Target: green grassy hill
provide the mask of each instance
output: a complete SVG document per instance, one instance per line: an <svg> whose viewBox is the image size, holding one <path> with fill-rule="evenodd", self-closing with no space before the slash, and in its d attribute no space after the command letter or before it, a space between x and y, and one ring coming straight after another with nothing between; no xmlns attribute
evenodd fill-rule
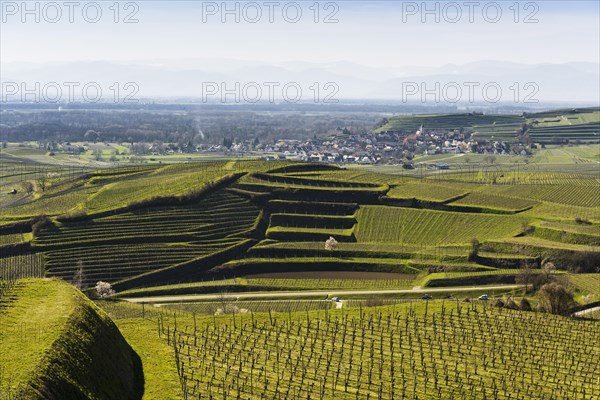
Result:
<svg viewBox="0 0 600 400"><path fill-rule="evenodd" d="M0 392L4 398L27 399L127 399L140 399L143 392L143 381L141 360L126 342L117 328L107 315L71 286L60 280L20 280L0 300Z"/></svg>

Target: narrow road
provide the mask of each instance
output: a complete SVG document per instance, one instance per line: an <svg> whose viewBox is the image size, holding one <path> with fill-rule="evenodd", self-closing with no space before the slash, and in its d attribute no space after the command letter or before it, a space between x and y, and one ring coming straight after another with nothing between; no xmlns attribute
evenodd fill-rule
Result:
<svg viewBox="0 0 600 400"><path fill-rule="evenodd" d="M587 309L573 313L573 316L583 316L586 314L594 312L600 310L600 306L596 306L598 307L595 307Z"/></svg>
<svg viewBox="0 0 600 400"><path fill-rule="evenodd" d="M489 290L500 289L516 289L523 285L499 285L497 286L477 286L454 288L433 288L373 290L309 291L296 291L253 293L236 293L224 295L219 293L213 294L165 296L125 298L123 300L135 303L164 303L201 301L220 300L224 298L228 300L262 298L273 298L278 299L300 297L317 297L359 295L376 295L422 293L451 292L463 292L479 290L482 294Z"/></svg>

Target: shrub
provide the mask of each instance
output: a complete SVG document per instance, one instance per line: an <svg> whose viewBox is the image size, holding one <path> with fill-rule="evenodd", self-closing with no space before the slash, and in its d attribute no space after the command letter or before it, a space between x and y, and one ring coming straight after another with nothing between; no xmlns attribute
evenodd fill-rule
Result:
<svg viewBox="0 0 600 400"><path fill-rule="evenodd" d="M505 306L505 302L500 299L496 299L493 304L493 306L499 308L503 308Z"/></svg>
<svg viewBox="0 0 600 400"><path fill-rule="evenodd" d="M523 297L520 302L520 309L523 311L532 311L532 308L530 303L527 299Z"/></svg>
<svg viewBox="0 0 600 400"><path fill-rule="evenodd" d="M76 210L72 210L65 213L57 217L57 221L62 222L71 222L85 220L89 218L90 218L88 214L84 210L80 209Z"/></svg>
<svg viewBox="0 0 600 400"><path fill-rule="evenodd" d="M519 308L519 307L512 298L513 297L511 297L507 299L504 305L505 308L514 310L518 310Z"/></svg>
<svg viewBox="0 0 600 400"><path fill-rule="evenodd" d="M42 228L52 225L52 221L51 220L48 216L44 215L40 216L32 219L32 233L35 238L39 233Z"/></svg>

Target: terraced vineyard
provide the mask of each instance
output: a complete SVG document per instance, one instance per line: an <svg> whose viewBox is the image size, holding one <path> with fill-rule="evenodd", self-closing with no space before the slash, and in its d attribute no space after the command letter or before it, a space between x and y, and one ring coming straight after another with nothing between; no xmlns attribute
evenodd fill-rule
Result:
<svg viewBox="0 0 600 400"><path fill-rule="evenodd" d="M43 259L44 273L71 281L76 275L87 288L100 280L108 281L121 290L270 273L346 271L424 274L430 271L478 271L496 268L516 268L520 265L539 265L542 259L554 258L561 268L579 268L589 272L598 244L595 192L599 184L597 178L569 173L538 174L547 180L537 184L489 185L456 181L454 174L421 179L342 169L328 165L231 161L133 167L96 171L74 180L59 178L35 201L2 209L5 227L0 233L0 242L11 255L35 254ZM469 258L470 244L476 238L489 253L476 259ZM339 243L334 249L325 250L324 243L331 236ZM582 259L571 265L565 264L568 255L576 255ZM41 214L46 211L50 218L26 219ZM574 224L574 214L588 225ZM290 286L282 281L266 287ZM391 281L387 285L402 286L406 283ZM338 287L348 287L348 282L335 282ZM312 282L316 284L334 286L333 282ZM535 173L528 177L538 183ZM558 185L562 179L571 183Z"/></svg>
<svg viewBox="0 0 600 400"><path fill-rule="evenodd" d="M359 222L356 234L358 242L428 243L432 245L469 243L474 238L481 240L505 236L509 237L519 234L522 230L522 222L519 218L502 216L421 210L375 206L367 206L360 209L357 218Z"/></svg>
<svg viewBox="0 0 600 400"><path fill-rule="evenodd" d="M579 143L598 143L598 134L600 130L600 111L596 108L584 108L580 109L558 110L549 112L525 114L520 116L500 115L486 115L477 113L463 114L440 114L404 115L391 117L384 125L376 129L374 133L389 132L414 133L419 130L461 130L471 133L476 140L492 142L496 141L513 142L519 142L519 135L526 135L535 143L556 144Z"/></svg>
<svg viewBox="0 0 600 400"><path fill-rule="evenodd" d="M486 184L521 185L555 185L559 186L566 185L578 185L582 186L597 185L600 183L600 178L598 178L595 166L590 166L590 170L583 173L555 172L523 171L508 170L501 167L490 167L488 166L474 172L463 172L445 174L443 178L447 180L455 180L463 182Z"/></svg>
<svg viewBox="0 0 600 400"><path fill-rule="evenodd" d="M405 199L416 198L426 200L445 202L467 194L469 189L468 186L458 187L455 185L444 185L432 183L423 184L423 182L417 182L413 181L404 184L400 184L390 190L387 195L393 198L398 198Z"/></svg>
<svg viewBox="0 0 600 400"><path fill-rule="evenodd" d="M10 208L2 209L0 213L0 218L7 219L14 219L27 218L41 214L52 216L60 215L81 207L82 203L97 192L97 188L79 187L60 192L54 191L34 200Z"/></svg>
<svg viewBox="0 0 600 400"><path fill-rule="evenodd" d="M6 277L13 276L19 278L29 278L42 277L44 274L44 259L42 255L38 253L25 253L20 255L11 255L0 258L0 270L2 273L1 277Z"/></svg>
<svg viewBox="0 0 600 400"><path fill-rule="evenodd" d="M424 129L436 129L451 130L465 128L481 129L482 126L502 126L503 131L515 129L519 127L524 121L522 117L517 116L499 115L485 115L473 113L474 114L419 115L401 116L397 116L390 118L388 123L377 130L381 132L414 131L418 130L422 127Z"/></svg>
<svg viewBox="0 0 600 400"><path fill-rule="evenodd" d="M588 294L597 295L595 296L600 297L600 274L570 274L564 277L578 289Z"/></svg>
<svg viewBox="0 0 600 400"><path fill-rule="evenodd" d="M571 205L581 207L600 207L600 200L598 200L597 191L598 183L587 180L585 184L572 185L568 184L563 185L551 184L543 185L539 184L531 185L511 185L491 188L490 191L507 197L514 198L529 199L554 203Z"/></svg>
<svg viewBox="0 0 600 400"><path fill-rule="evenodd" d="M39 254L24 253L24 254L0 257L0 312L2 308L2 297L12 289L19 280L27 278L40 278L44 276L44 258Z"/></svg>
<svg viewBox="0 0 600 400"><path fill-rule="evenodd" d="M16 233L12 234L0 235L0 246L5 245L21 243L25 241L24 235L20 233Z"/></svg>
<svg viewBox="0 0 600 400"><path fill-rule="evenodd" d="M562 231L575 233L583 235L596 236L600 235L600 226L591 224L572 222L568 223L564 222L552 221L544 220L539 223L540 226Z"/></svg>
<svg viewBox="0 0 600 400"><path fill-rule="evenodd" d="M258 216L258 209L239 196L218 192L194 205L171 208L152 208L81 222L67 223L42 229L34 241L36 248L47 249L47 272L70 281L79 268L83 270L86 284L90 285L100 280L114 282L188 261L239 244L242 240L241 235L250 229Z"/></svg>
<svg viewBox="0 0 600 400"><path fill-rule="evenodd" d="M597 143L598 139L598 134L600 130L600 122L593 122L591 123L587 123L568 126L562 125L553 126L535 127L528 130L528 133L532 139L538 142L555 143L568 143L572 141Z"/></svg>
<svg viewBox="0 0 600 400"><path fill-rule="evenodd" d="M473 131L473 135L477 140L500 141L512 142L517 140L517 137L522 127L522 123L518 121L514 122L502 123L494 123L486 125L475 125L472 127Z"/></svg>
<svg viewBox="0 0 600 400"><path fill-rule="evenodd" d="M248 279L248 284L260 287L267 286L293 290L306 289L320 289L354 289L358 290L363 289L401 289L412 288L417 281L413 279L396 279L392 275L387 279L369 279L367 274L364 279L321 279L303 278L299 277L295 278L268 278Z"/></svg>
<svg viewBox="0 0 600 400"><path fill-rule="evenodd" d="M538 203L527 199L506 197L497 195L483 194L485 193L471 193L460 199L451 203L457 205L463 205L483 207L500 210L517 212L526 210L532 207Z"/></svg>
<svg viewBox="0 0 600 400"><path fill-rule="evenodd" d="M117 175L111 179L101 180L102 188L85 202L84 207L92 212L105 210L117 207L123 203L127 204L157 196L180 195L202 189L209 181L213 181L225 175L222 164L207 163L197 168L190 168L180 164L171 165L157 169L148 173L129 175Z"/></svg>

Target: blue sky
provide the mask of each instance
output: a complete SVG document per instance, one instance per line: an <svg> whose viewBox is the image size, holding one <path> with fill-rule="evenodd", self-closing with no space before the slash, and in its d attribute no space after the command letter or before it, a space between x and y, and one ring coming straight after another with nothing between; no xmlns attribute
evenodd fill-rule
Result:
<svg viewBox="0 0 600 400"><path fill-rule="evenodd" d="M225 24L221 20L221 10L209 9L215 5L220 8L221 2L179 1L136 1L137 9L120 10L119 21L134 10L139 23L113 23L114 10L109 9L113 1L100 2L103 14L99 22L93 24L83 20L81 12L75 12L75 23L68 23L63 9L63 18L57 23L48 23L40 12L41 21L37 24L31 17L24 23L20 21L20 9L14 16L11 9L7 16L6 1L2 2L3 18L0 39L0 57L2 63L17 62L38 63L83 60L130 61L172 60L198 58L226 58L256 60L273 63L298 60L319 63L343 60L378 67L400 67L406 65L437 66L447 64L461 64L482 60L495 60L528 63L562 63L572 61L598 62L600 58L600 10L598 1L537 1L525 9L526 2L519 2L518 23L512 1L497 1L503 14L494 24L483 17L482 6L494 11L493 2L481 1L474 13L474 23L469 23L467 14L469 10L462 1L453 2L461 7L462 16L455 24L444 20L456 18L455 9L447 5L448 1L437 2L439 23L431 13L421 22L421 2L380 1L355 1L319 2L319 23L314 23L314 0L301 3L302 16L296 24L284 20L282 8L292 2L279 1L281 6L274 9L274 24L267 20L268 7L261 1L257 1L263 16L258 23L246 22L243 17L253 18L255 14L242 14L243 1L239 5L241 22L235 23L233 15L228 15ZM325 16L332 13L337 23L322 23ZM528 14L539 22L527 23L523 21ZM427 7L435 7L436 2L428 2ZM203 7L207 14L203 22Z"/></svg>

